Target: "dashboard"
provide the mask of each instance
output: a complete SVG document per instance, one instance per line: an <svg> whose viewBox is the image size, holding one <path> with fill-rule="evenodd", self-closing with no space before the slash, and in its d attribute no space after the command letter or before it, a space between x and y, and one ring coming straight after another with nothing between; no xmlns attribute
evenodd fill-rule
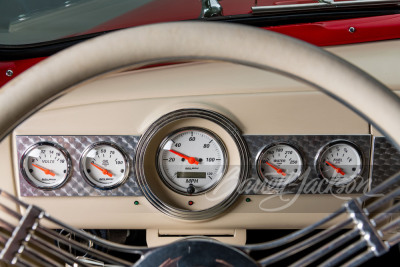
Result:
<svg viewBox="0 0 400 267"><path fill-rule="evenodd" d="M309 86L275 74L232 64L216 62L192 62L111 74L81 85L66 96L58 99L19 126L2 146L3 170L10 173L12 178L4 183L5 189L14 192L25 201L42 207L52 215L80 228L148 229L149 246L164 243L158 239L197 234L215 235L225 242L245 244L244 229L261 229L265 228L294 229L308 225L337 209L341 203L372 188L398 170L400 155L383 136L355 113ZM395 70L400 56L397 52L398 40L333 47L328 49L372 74L396 91L400 88L400 81Z"/></svg>

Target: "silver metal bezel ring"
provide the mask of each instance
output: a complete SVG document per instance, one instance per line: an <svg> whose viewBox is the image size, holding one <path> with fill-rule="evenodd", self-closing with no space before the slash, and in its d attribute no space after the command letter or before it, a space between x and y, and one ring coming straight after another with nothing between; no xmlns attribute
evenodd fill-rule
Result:
<svg viewBox="0 0 400 267"><path fill-rule="evenodd" d="M277 143L272 143L266 146L258 152L257 157L256 155L255 161L256 171L259 178L262 182L266 182L268 186L274 189L282 189L289 185L293 184L297 184L303 175L307 166L303 152L295 145L289 142L275 142ZM279 145L283 145L291 147L294 150L298 153L300 158L302 162L301 170L299 176L289 183L283 184L280 186L274 183L271 184L268 178L264 177L260 169L261 163L261 158L265 153L268 150L273 147L277 146Z"/></svg>
<svg viewBox="0 0 400 267"><path fill-rule="evenodd" d="M135 165L135 170L139 185L144 195L151 204L163 213L172 217L188 220L202 220L210 218L220 214L232 205L240 194L240 188L249 174L249 154L247 145L242 137L241 132L237 126L226 117L216 112L203 109L181 109L170 112L161 117L151 125L141 137L137 146ZM206 209L193 211L180 208L170 205L162 201L151 189L147 181L145 173L145 153L153 137L164 127L179 120L189 118L198 118L207 120L212 122L223 128L231 137L235 143L240 154L240 160L241 164L240 168L239 177L236 187L231 194L216 205Z"/></svg>
<svg viewBox="0 0 400 267"><path fill-rule="evenodd" d="M71 158L69 154L65 148L55 143L47 141L43 141L34 144L27 149L26 150L21 157L20 161L20 165L19 165L21 173L25 180L32 186L38 189L47 190L52 190L60 188L67 183L67 182L70 178L72 174L72 163ZM40 186L30 179L26 172L24 167L24 163L27 158L27 155L34 149L40 146L44 146L45 145L54 147L57 149L62 153L65 158L67 162L67 172L65 177L63 181L60 183L54 186Z"/></svg>
<svg viewBox="0 0 400 267"><path fill-rule="evenodd" d="M336 187L342 187L347 186L357 180L357 176L358 177L364 172L365 166L365 157L362 151L359 147L359 146L354 143L344 139L337 139L326 144L319 149L315 157L314 162L314 167L320 179L327 179L328 183ZM352 147L356 150L360 157L361 161L361 167L359 171L354 178L349 181L342 184L340 184L332 183L329 179L324 177L321 171L321 157L326 150L333 146L338 144L344 144L348 145Z"/></svg>
<svg viewBox="0 0 400 267"><path fill-rule="evenodd" d="M130 173L130 164L129 159L127 155L123 149L114 143L106 141L101 141L92 144L87 147L82 154L79 160L79 167L81 175L88 184L93 187L100 190L109 190L114 189L120 186L124 183L125 183ZM87 155L89 151L96 147L101 145L105 145L110 146L119 151L122 155L125 161L125 170L127 170L124 175L123 179L122 179L116 183L108 186L100 186L92 181L91 178L87 177L87 176L84 170L84 162L83 162Z"/></svg>

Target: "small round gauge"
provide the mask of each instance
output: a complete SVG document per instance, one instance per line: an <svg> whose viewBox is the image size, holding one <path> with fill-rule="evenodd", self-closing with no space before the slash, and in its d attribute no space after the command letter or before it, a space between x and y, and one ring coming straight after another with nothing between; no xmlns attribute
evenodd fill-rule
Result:
<svg viewBox="0 0 400 267"><path fill-rule="evenodd" d="M216 135L207 130L199 128L184 128L173 133L164 139L159 148L157 156L158 168L159 174L165 183L173 190L181 194L190 195L195 195L206 191L214 187L221 179L224 175L227 163L227 158L224 145Z"/></svg>
<svg viewBox="0 0 400 267"><path fill-rule="evenodd" d="M277 143L279 144L274 144L263 149L259 155L257 161L257 170L258 174L261 179L266 181L270 186L275 187L283 187L297 180L301 176L303 169L303 160L298 150L291 146L287 144L281 143Z"/></svg>
<svg viewBox="0 0 400 267"><path fill-rule="evenodd" d="M88 183L94 187L101 189L113 189L124 183L128 176L129 172L129 162L124 152L115 144L108 142L98 142L88 147L84 152L80 160L80 165L81 173Z"/></svg>
<svg viewBox="0 0 400 267"><path fill-rule="evenodd" d="M71 162L69 154L65 149L55 143L47 142L39 142L27 149L24 153L22 157L20 166L23 177L33 186L42 189L55 189L63 186L68 179L71 173Z"/></svg>
<svg viewBox="0 0 400 267"><path fill-rule="evenodd" d="M348 142L342 141L338 141L340 142L335 142L328 145L322 149L319 156L317 160L317 169L321 176L329 181L329 183L336 185L343 185L347 184L355 179L361 172L363 167L361 154L355 145Z"/></svg>

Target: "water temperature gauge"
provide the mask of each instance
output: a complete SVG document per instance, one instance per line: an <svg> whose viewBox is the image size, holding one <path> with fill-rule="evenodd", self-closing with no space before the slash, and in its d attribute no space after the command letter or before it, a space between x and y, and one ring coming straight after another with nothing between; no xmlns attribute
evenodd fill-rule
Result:
<svg viewBox="0 0 400 267"><path fill-rule="evenodd" d="M301 176L303 169L303 160L298 150L292 146L287 144L282 143L278 143L267 147L259 154L257 161L257 171L259 176L262 180L267 182L270 186L279 188L287 185L297 180Z"/></svg>
<svg viewBox="0 0 400 267"><path fill-rule="evenodd" d="M91 186L101 189L110 189L115 188L124 183L128 176L129 172L129 162L123 151L115 144L107 142L98 142L88 147L84 152L81 158L80 163L81 173Z"/></svg>
<svg viewBox="0 0 400 267"><path fill-rule="evenodd" d="M331 184L338 185L343 185L347 184L355 179L361 172L363 167L362 162L362 158L361 154L354 144L344 141L339 141L330 144L326 146L322 149L318 158L317 159L317 170L323 178L327 179Z"/></svg>
<svg viewBox="0 0 400 267"><path fill-rule="evenodd" d="M68 179L71 173L71 162L70 157L66 150L57 144L50 142L39 142L27 149L24 153L21 159L21 164L20 166L23 177L34 187L42 189L55 189L61 187Z"/></svg>

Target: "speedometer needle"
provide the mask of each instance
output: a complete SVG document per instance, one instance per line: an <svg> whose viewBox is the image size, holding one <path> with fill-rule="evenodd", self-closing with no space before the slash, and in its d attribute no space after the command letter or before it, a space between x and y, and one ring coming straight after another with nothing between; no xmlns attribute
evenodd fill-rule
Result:
<svg viewBox="0 0 400 267"><path fill-rule="evenodd" d="M200 163L193 157L189 157L185 155L173 150L168 150L171 152L187 160L189 164L194 164L198 165Z"/></svg>
<svg viewBox="0 0 400 267"><path fill-rule="evenodd" d="M103 171L101 172L105 175L109 175L107 176L112 177L112 174L108 171L106 169L102 168L101 167L97 165L92 162L91 161L91 165L92 165L101 171Z"/></svg>
<svg viewBox="0 0 400 267"><path fill-rule="evenodd" d="M327 161L325 161L326 163L334 169L336 170L336 172L342 175L346 175L345 174L342 169L339 168L334 166L334 165Z"/></svg>
<svg viewBox="0 0 400 267"><path fill-rule="evenodd" d="M286 175L285 171L284 173L282 169L276 167L268 162L265 162L265 163L274 169L277 173L282 175L285 176L286 176Z"/></svg>
<svg viewBox="0 0 400 267"><path fill-rule="evenodd" d="M34 164L31 165L43 171L46 175L50 175L54 177L55 175L54 173L49 170Z"/></svg>

